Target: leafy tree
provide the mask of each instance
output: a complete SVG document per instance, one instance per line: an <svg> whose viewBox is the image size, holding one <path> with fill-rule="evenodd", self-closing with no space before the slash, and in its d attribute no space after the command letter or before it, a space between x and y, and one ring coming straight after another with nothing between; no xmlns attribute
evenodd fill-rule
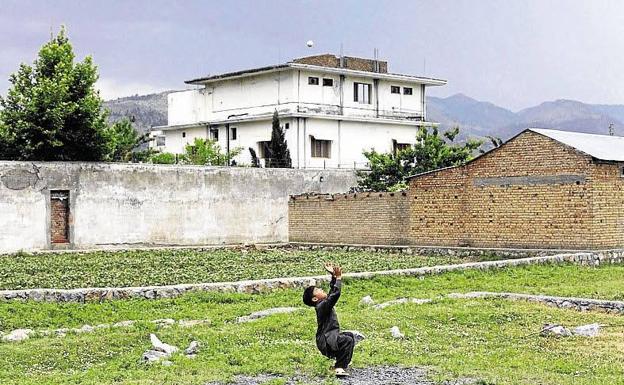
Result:
<svg viewBox="0 0 624 385"><path fill-rule="evenodd" d="M225 166L229 164L231 159L242 152L242 148L238 147L230 150L230 155L221 152L221 149L216 141L199 138L195 138L193 144L186 145L184 153L181 157L183 163L187 164L202 165Z"/></svg>
<svg viewBox="0 0 624 385"><path fill-rule="evenodd" d="M105 129L103 134L106 144L106 152L105 159L111 161L117 162L122 161L128 161L132 160L132 152L141 145L149 140L148 135L149 134L139 135L132 125L131 120L124 118Z"/></svg>
<svg viewBox="0 0 624 385"><path fill-rule="evenodd" d="M458 126L441 134L436 127L432 128L420 127L415 145L395 153L379 153L374 150L363 152L368 160L371 168L370 172L358 172L359 179L358 183L359 187L365 190L380 191L395 191L406 188L405 178L412 175L445 167L460 165L471 159L475 151L482 145L482 141L474 140L469 140L461 144L455 144L454 141L460 132Z"/></svg>
<svg viewBox="0 0 624 385"><path fill-rule="evenodd" d="M149 159L150 163L157 164L175 164L176 162L176 158L175 154L166 152L162 152L164 153L157 153L152 155Z"/></svg>
<svg viewBox="0 0 624 385"><path fill-rule="evenodd" d="M280 126L278 113L276 109L273 115L272 124L272 131L271 140L269 144L269 157L266 162L266 167L275 168L290 168L292 164L290 153L288 149L284 131Z"/></svg>
<svg viewBox="0 0 624 385"><path fill-rule="evenodd" d="M81 62L74 62L75 55L63 26L58 35L42 46L33 65L21 64L17 72L11 75L9 79L11 86L6 97L0 100L0 158L16 160L73 160L94 161L104 159L106 148L103 135L106 124L107 112L102 109L102 100L93 86L98 78L97 69L89 55Z"/></svg>

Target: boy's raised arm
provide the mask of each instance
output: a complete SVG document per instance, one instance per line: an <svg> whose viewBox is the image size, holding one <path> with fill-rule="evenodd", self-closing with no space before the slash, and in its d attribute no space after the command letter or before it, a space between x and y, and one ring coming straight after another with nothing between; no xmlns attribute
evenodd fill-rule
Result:
<svg viewBox="0 0 624 385"><path fill-rule="evenodd" d="M338 266L333 266L332 278L330 284L330 292L327 297L325 301L323 301L323 306L326 306L328 308L332 308L337 302L340 296L341 292L341 287L342 281L341 283L342 269Z"/></svg>

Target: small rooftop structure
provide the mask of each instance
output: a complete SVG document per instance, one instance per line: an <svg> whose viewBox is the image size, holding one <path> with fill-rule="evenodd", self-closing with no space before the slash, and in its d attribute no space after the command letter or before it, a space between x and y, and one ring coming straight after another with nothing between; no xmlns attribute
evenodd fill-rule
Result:
<svg viewBox="0 0 624 385"><path fill-rule="evenodd" d="M210 83L224 79L229 79L245 77L263 73L268 73L282 71L289 69L312 70L322 70L328 73L351 74L351 75L401 81L413 81L428 85L440 86L446 84L446 80L412 75L392 73L388 72L388 66L386 61L364 58L345 56L338 56L331 54L322 54L293 59L286 63L243 70L207 76L185 81L186 84L200 85Z"/></svg>
<svg viewBox="0 0 624 385"><path fill-rule="evenodd" d="M624 161L624 137L583 133L550 129L530 128L528 130L548 137L578 150L599 160L608 161L615 161L620 162Z"/></svg>

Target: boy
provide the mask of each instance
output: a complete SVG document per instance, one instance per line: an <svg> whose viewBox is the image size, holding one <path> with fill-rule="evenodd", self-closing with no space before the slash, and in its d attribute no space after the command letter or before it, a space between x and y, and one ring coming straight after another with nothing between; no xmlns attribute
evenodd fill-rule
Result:
<svg viewBox="0 0 624 385"><path fill-rule="evenodd" d="M321 288L314 286L307 287L304 292L303 297L303 301L307 306L315 307L317 318L317 323L316 344L321 353L329 358L336 358L336 363L334 368L336 376L341 377L348 376L346 370L351 360L354 347L357 342L364 338L359 332L340 332L339 322L334 308L341 294L341 285L342 269L338 266L327 262L324 267L332 276L330 284L330 291L328 295Z"/></svg>

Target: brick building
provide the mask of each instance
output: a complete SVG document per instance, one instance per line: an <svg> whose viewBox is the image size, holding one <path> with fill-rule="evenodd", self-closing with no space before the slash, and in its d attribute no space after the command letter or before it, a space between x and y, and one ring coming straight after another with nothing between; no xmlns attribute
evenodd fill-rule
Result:
<svg viewBox="0 0 624 385"><path fill-rule="evenodd" d="M624 137L585 134L543 129L527 129L501 146L461 166L437 170L411 177L407 194L347 194L318 197L292 197L290 203L290 241L374 244L379 243L448 246L583 249L624 248Z"/></svg>

